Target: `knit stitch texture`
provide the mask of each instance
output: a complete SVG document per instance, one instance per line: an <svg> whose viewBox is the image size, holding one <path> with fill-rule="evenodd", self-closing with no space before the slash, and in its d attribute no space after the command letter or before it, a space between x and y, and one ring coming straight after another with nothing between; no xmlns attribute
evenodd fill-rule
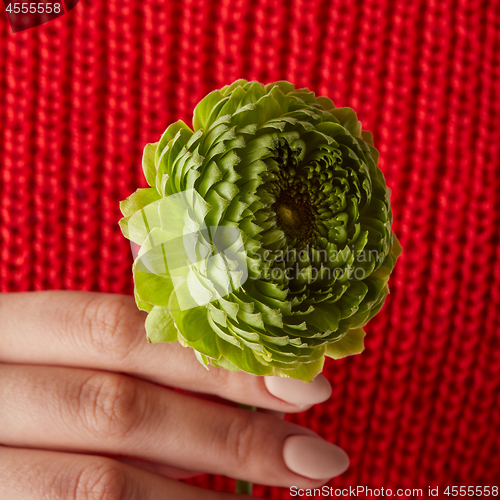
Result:
<svg viewBox="0 0 500 500"><path fill-rule="evenodd" d="M368 130L372 130L381 156L381 167L393 192L394 227L404 249L391 282L391 293L381 313L369 324L364 354L328 364L325 373L334 386L331 400L289 420L309 427L346 450L352 459L349 472L327 484L337 487L361 485L390 488L422 488L452 485L499 485L500 471L500 0L209 0L125 0L81 1L71 12L42 26L13 35L4 12L0 13L0 291L72 289L132 294L131 251L118 226L120 201L145 183L140 165L144 144L157 141L167 125L179 118L189 122L196 103L208 92L242 77L267 82L284 79L332 98L337 106L352 106ZM229 492L235 483L227 478L203 476L190 482ZM288 489L256 487L255 494L268 499L290 499Z"/></svg>

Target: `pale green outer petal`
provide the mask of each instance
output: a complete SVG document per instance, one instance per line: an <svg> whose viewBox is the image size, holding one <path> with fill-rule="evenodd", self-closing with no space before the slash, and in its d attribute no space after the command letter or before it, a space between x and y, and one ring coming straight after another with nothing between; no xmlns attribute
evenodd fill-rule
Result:
<svg viewBox="0 0 500 500"><path fill-rule="evenodd" d="M167 308L158 306L154 306L152 310L148 315L145 323L148 341L152 343L173 342L177 341L178 333L171 316L170 315Z"/></svg>
<svg viewBox="0 0 500 500"><path fill-rule="evenodd" d="M159 143L151 143L146 145L144 150L142 162L143 170L146 179L148 183L151 187L155 187L156 177L157 172L155 165L155 156L158 144Z"/></svg>
<svg viewBox="0 0 500 500"><path fill-rule="evenodd" d="M140 188L125 200L120 203L120 208L123 214L127 217L131 216L148 205L160 199L161 198L157 191L153 188Z"/></svg>
<svg viewBox="0 0 500 500"><path fill-rule="evenodd" d="M322 356L317 360L309 363L305 363L301 364L299 368L294 369L290 370L281 370L277 371L272 375L279 376L299 379L305 382L312 382L317 375L322 372L324 366L325 358L326 357Z"/></svg>
<svg viewBox="0 0 500 500"><path fill-rule="evenodd" d="M340 340L328 345L325 352L326 356L336 359L340 359L351 355L360 354L364 349L364 338L366 334L362 327L354 330L349 330L345 337Z"/></svg>

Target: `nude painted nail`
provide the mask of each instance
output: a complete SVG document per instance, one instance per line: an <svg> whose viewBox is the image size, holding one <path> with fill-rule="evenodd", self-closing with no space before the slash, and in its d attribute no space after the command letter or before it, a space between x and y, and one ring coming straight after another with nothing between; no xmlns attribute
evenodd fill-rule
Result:
<svg viewBox="0 0 500 500"><path fill-rule="evenodd" d="M326 401L331 395L332 389L330 384L326 378L320 374L310 383L306 383L296 379L280 377L264 377L266 387L269 393L275 397L289 403L300 406L313 405Z"/></svg>
<svg viewBox="0 0 500 500"><path fill-rule="evenodd" d="M317 480L324 479L329 479L338 476L347 470L349 466L349 457L342 449L330 443L319 438L302 435L295 435L287 438L284 443L283 452L283 458L288 469L295 473L308 478Z"/></svg>

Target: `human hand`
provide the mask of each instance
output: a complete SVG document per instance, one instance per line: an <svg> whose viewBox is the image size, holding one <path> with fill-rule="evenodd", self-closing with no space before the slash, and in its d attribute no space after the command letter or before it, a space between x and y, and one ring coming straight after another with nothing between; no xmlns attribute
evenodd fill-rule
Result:
<svg viewBox="0 0 500 500"><path fill-rule="evenodd" d="M148 344L144 332L145 314L138 310L131 297L83 292L50 292L0 294L0 498L6 500L55 499L164 499L200 500L243 498L239 495L202 490L175 480L201 473L220 474L260 484L287 487L294 485L303 488L318 487L347 468L349 459L345 453L310 430L284 421L272 412L297 412L328 399L332 388L322 375L310 384L283 378L261 377L211 367L208 371L199 364L192 351L177 344ZM270 412L251 412L195 396L192 392L266 409ZM183 389L191 393L180 393L164 386Z"/></svg>

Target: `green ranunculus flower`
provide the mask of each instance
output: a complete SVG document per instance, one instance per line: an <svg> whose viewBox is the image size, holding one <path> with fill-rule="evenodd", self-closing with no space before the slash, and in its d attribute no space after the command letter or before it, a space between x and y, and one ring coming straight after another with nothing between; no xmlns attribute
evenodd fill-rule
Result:
<svg viewBox="0 0 500 500"><path fill-rule="evenodd" d="M120 222L124 235L140 247L133 266L137 305L148 314L146 328L150 342L174 342L193 348L201 363L262 375L286 376L310 381L322 370L325 355L336 359L363 351L364 325L380 310L389 291L387 283L401 249L391 228L392 216L388 191L369 132L363 131L352 108L336 108L331 100L283 81L267 84L239 80L206 96L195 108L192 129L181 120L169 126L158 143L146 145L142 164L150 188L138 190L120 205L125 217Z"/></svg>

